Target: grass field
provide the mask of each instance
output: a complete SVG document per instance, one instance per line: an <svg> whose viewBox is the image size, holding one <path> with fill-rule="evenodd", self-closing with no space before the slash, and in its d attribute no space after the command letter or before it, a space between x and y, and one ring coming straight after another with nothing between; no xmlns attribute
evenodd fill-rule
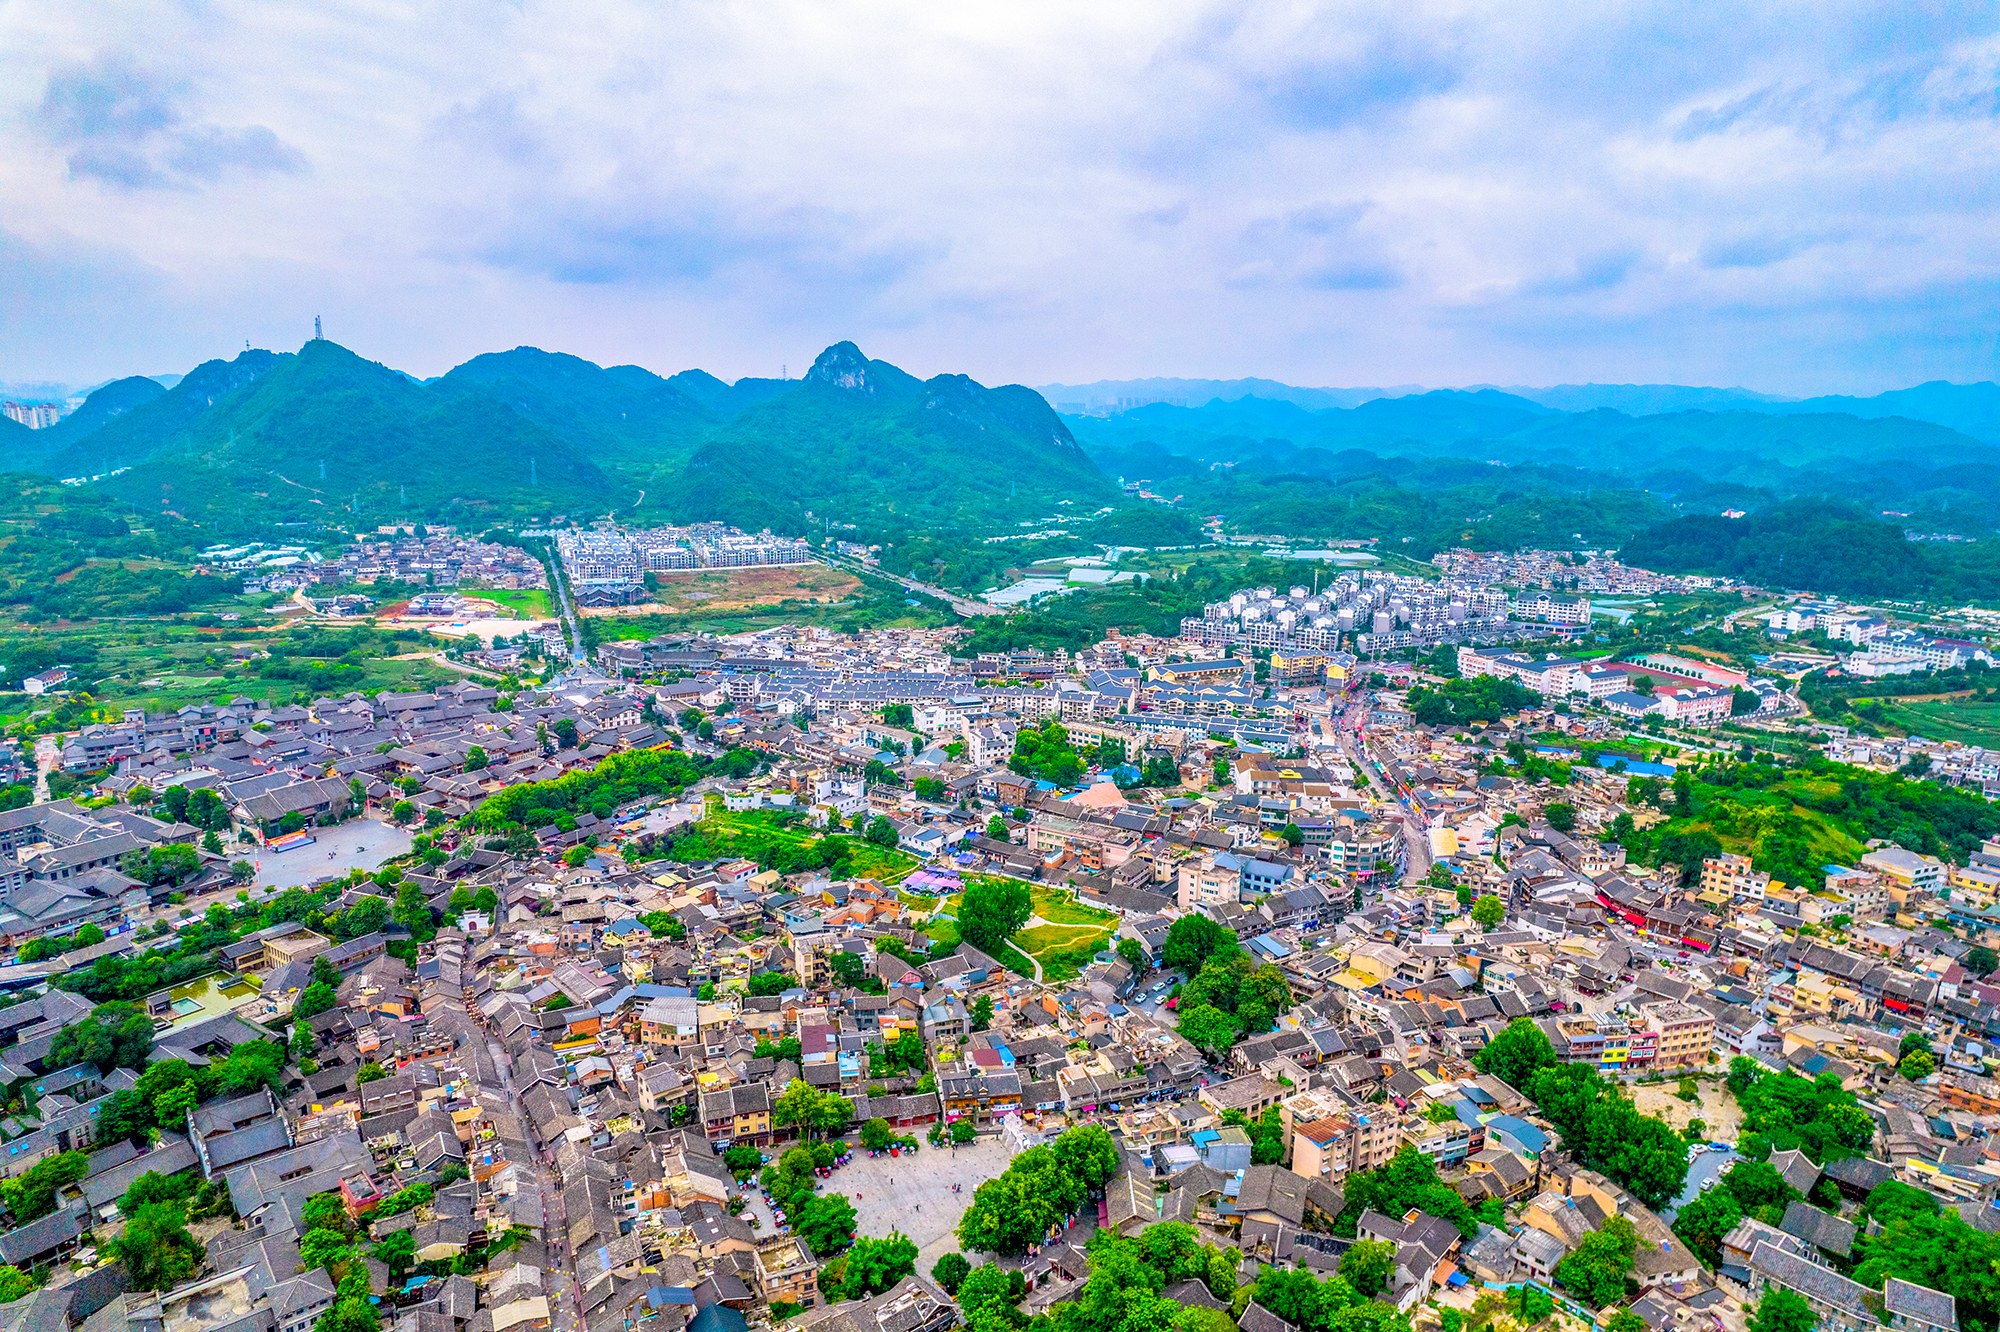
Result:
<svg viewBox="0 0 2000 1332"><path fill-rule="evenodd" d="M718 844L727 843L731 854L761 860L761 853L776 845L803 846L817 840L820 834L802 825L785 826L777 816L761 811L726 812L715 801L698 827ZM913 871L919 862L915 858L898 850L876 846L857 837L849 837L854 876L894 883Z"/></svg>
<svg viewBox="0 0 2000 1332"><path fill-rule="evenodd" d="M551 618L554 613L549 592L542 589L502 590L482 588L462 588L466 596L486 600L512 609L525 618Z"/></svg>
<svg viewBox="0 0 2000 1332"><path fill-rule="evenodd" d="M1968 699L1942 699L1914 702L1886 699L1881 702L1892 723L1908 732L1931 740L1952 741L1989 748L2000 746L2000 701L1973 702Z"/></svg>
<svg viewBox="0 0 2000 1332"><path fill-rule="evenodd" d="M1016 933L1012 941L1042 964L1044 982L1055 984L1075 978L1091 961L1095 953L1107 947L1112 933L1106 927L1050 924L1030 927Z"/></svg>
<svg viewBox="0 0 2000 1332"><path fill-rule="evenodd" d="M1031 900L1035 915L1053 924L1085 926L1104 926L1116 919L1115 913L1080 904L1072 890L1037 884L1031 886Z"/></svg>

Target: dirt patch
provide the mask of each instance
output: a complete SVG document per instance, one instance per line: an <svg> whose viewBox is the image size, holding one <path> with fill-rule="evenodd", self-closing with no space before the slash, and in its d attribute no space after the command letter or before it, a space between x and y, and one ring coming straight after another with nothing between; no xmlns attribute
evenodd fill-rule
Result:
<svg viewBox="0 0 2000 1332"><path fill-rule="evenodd" d="M692 610L723 611L746 609L789 601L824 604L841 601L863 586L860 579L846 571L815 565L673 571L656 574L659 583L655 601L633 606L580 609L583 616L612 617L681 613Z"/></svg>
<svg viewBox="0 0 2000 1332"><path fill-rule="evenodd" d="M1708 1140L1732 1142L1737 1140L1741 1128L1742 1112L1720 1078L1713 1080L1697 1079L1696 1086L1701 1099L1693 1104L1677 1098L1677 1082L1638 1085L1633 1088L1634 1101L1639 1112L1663 1120L1677 1131L1683 1131L1691 1118L1699 1117L1705 1123Z"/></svg>

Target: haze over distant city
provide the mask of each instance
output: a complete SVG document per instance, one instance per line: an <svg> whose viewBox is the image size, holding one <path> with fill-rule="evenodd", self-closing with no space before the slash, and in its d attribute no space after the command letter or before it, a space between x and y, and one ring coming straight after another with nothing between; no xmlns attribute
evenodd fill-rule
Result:
<svg viewBox="0 0 2000 1332"><path fill-rule="evenodd" d="M1996 378L1995 78L2000 10L1819 5L1748 9L1722 20L1710 6L1511 6L1486 14L1436 6L606 4L580 24L572 8L529 0L516 5L1 5L0 380L89 384L120 374L177 372L245 345L295 349L323 314L328 334L370 357L426 377L482 351L528 343L667 371L698 364L722 376L796 374L823 345L849 337L911 370L1035 384L1160 376L1265 377L1302 385L1645 382L1735 385L1792 396Z"/></svg>

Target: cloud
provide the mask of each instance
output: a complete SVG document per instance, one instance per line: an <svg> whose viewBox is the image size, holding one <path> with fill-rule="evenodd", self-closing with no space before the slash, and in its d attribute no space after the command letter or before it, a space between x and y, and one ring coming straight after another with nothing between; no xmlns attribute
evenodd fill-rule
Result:
<svg viewBox="0 0 2000 1332"><path fill-rule="evenodd" d="M1703 245L1700 254L1701 263L1712 268L1759 268L1791 258L1807 247L1809 242L1802 237L1762 234L1753 234L1724 238L1716 238Z"/></svg>
<svg viewBox="0 0 2000 1332"><path fill-rule="evenodd" d="M189 123L181 105L188 99L187 88L133 65L124 56L108 52L91 63L60 66L50 73L37 117L51 143L71 149L66 160L72 178L93 179L128 190L184 188L215 182L231 167L254 173L297 173L305 169L305 158L264 125L226 127L211 123Z"/></svg>
<svg viewBox="0 0 2000 1332"><path fill-rule="evenodd" d="M266 328L307 329L315 312L370 356L428 376L483 350L525 342L656 368L768 373L844 336L921 370L1027 383L1170 375L1344 383L1725 382L1779 392L1870 391L1904 381L2000 377L1988 296L2000 275L2000 11L1978 6L1891 13L1855 1L1714 13L1661 0L1608 9L1546 3L1188 0L1089 8L1035 0L1002 9L845 0L603 0L587 25L551 0L474 7L422 0L385 8L223 0L144 11L86 1L7 11L0 95L18 150L0 160L4 226L45 252L127 256L136 273L172 273L173 301L134 290L130 321L148 340L143 370L183 366ZM106 353L91 321L56 318L10 375L59 378Z"/></svg>

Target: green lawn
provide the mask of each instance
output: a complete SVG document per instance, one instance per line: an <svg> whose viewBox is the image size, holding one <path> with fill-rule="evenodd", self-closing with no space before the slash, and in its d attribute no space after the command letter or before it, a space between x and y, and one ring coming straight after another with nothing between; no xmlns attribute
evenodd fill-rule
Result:
<svg viewBox="0 0 2000 1332"><path fill-rule="evenodd" d="M2000 746L2000 701L1977 701L1962 698L1906 702L1883 699L1882 704L1894 725L1926 739L1957 742L1989 748Z"/></svg>
<svg viewBox="0 0 2000 1332"><path fill-rule="evenodd" d="M719 808L719 802L712 804L700 828L716 841L727 841L734 854L759 860L763 851L779 843L800 847L817 840L820 834L801 823L787 826L781 817L765 811L730 812ZM849 837L854 875L893 883L910 874L918 865L916 858L895 849L879 847L856 837Z"/></svg>
<svg viewBox="0 0 2000 1332"><path fill-rule="evenodd" d="M503 590L469 587L461 588L469 596L492 601L502 606L510 607L525 618L549 618L554 615L549 592L543 589Z"/></svg>
<svg viewBox="0 0 2000 1332"><path fill-rule="evenodd" d="M1041 963L1045 982L1055 984L1075 978L1091 961L1096 953L1107 947L1111 931L1101 927L1050 924L1030 927L1016 933L1012 941Z"/></svg>
<svg viewBox="0 0 2000 1332"><path fill-rule="evenodd" d="M1035 914L1044 920L1056 924L1097 926L1104 925L1117 919L1115 913L1086 906L1078 901L1073 890L1038 884L1030 886L1031 900Z"/></svg>

